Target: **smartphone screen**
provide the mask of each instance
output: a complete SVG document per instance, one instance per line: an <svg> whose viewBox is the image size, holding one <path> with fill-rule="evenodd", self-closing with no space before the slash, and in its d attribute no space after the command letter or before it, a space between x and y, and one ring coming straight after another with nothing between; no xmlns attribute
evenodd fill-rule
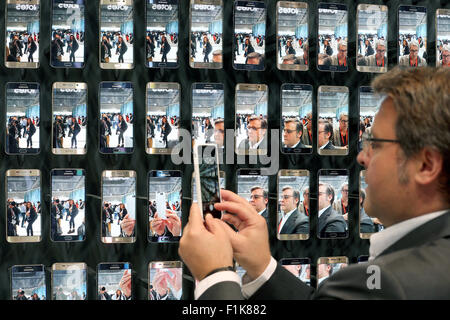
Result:
<svg viewBox="0 0 450 320"><path fill-rule="evenodd" d="M98 300L132 300L132 269L130 263L125 262L123 263L100 263L97 267Z"/></svg>
<svg viewBox="0 0 450 320"><path fill-rule="evenodd" d="M6 211L7 233L7 238L8 242L39 242L42 236L41 219L41 191L40 170L19 170L11 169L6 172L6 192L7 206Z"/></svg>
<svg viewBox="0 0 450 320"><path fill-rule="evenodd" d="M178 7L178 0L146 0L146 65L150 68L178 68L178 36L179 32Z"/></svg>
<svg viewBox="0 0 450 320"><path fill-rule="evenodd" d="M309 182L309 171L305 170L280 170L278 174L278 194L277 227L277 235L279 240L305 240L309 239L310 223Z"/></svg>
<svg viewBox="0 0 450 320"><path fill-rule="evenodd" d="M87 83L57 82L53 85L52 107L53 111L52 124L52 150L54 154L68 154L81 155L86 153L87 129Z"/></svg>
<svg viewBox="0 0 450 320"><path fill-rule="evenodd" d="M318 153L321 155L348 155L349 139L349 94L348 87L338 86L320 86L318 90L318 130L317 134L318 138Z"/></svg>
<svg viewBox="0 0 450 320"><path fill-rule="evenodd" d="M260 169L239 169L237 172L237 194L245 199L247 199L252 206L258 213L260 215L265 218L267 224L269 224L269 194L268 196L269 188L269 176L266 174L264 168Z"/></svg>
<svg viewBox="0 0 450 320"><path fill-rule="evenodd" d="M40 87L38 83L6 83L6 137L5 150L7 154L36 154L40 152Z"/></svg>
<svg viewBox="0 0 450 320"><path fill-rule="evenodd" d="M191 180L191 186L192 202L198 203L197 202L197 193L195 176L195 172L193 172ZM224 171L219 170L219 181L220 189L225 189L226 187L226 175Z"/></svg>
<svg viewBox="0 0 450 320"><path fill-rule="evenodd" d="M235 107L235 146L237 155L263 155L267 154L268 146L268 85L259 84L239 84L236 86Z"/></svg>
<svg viewBox="0 0 450 320"><path fill-rule="evenodd" d="M115 154L132 153L134 149L133 135L134 131L133 125L134 121L133 92L133 84L130 82L101 82L99 95L100 113L99 125L100 143L100 153Z"/></svg>
<svg viewBox="0 0 450 320"><path fill-rule="evenodd" d="M13 266L11 269L11 300L47 300L46 286L45 271L44 265L21 265L19 266Z"/></svg>
<svg viewBox="0 0 450 320"><path fill-rule="evenodd" d="M387 52L388 12L388 7L383 5L373 5L359 4L357 10L357 64L357 70L361 72L386 72L388 68Z"/></svg>
<svg viewBox="0 0 450 320"><path fill-rule="evenodd" d="M107 243L135 243L136 207L136 172L124 170L105 170L102 174L102 200L101 223L102 227L101 232L102 242Z"/></svg>
<svg viewBox="0 0 450 320"><path fill-rule="evenodd" d="M333 274L344 268L348 266L348 257L322 257L318 259L317 266L317 277L316 275L317 283L317 288L320 285Z"/></svg>
<svg viewBox="0 0 450 320"><path fill-rule="evenodd" d="M450 33L448 27L450 24L450 9L438 9L436 13L436 43L437 47L436 56L436 66L450 66Z"/></svg>
<svg viewBox="0 0 450 320"><path fill-rule="evenodd" d="M364 263L368 262L369 256L367 255L362 255L358 257L357 261L358 265L360 263Z"/></svg>
<svg viewBox="0 0 450 320"><path fill-rule="evenodd" d="M192 138L195 143L201 144L216 143L219 149L224 147L224 91L223 84L219 83L194 83L192 86L192 122L191 126L192 132Z"/></svg>
<svg viewBox="0 0 450 320"><path fill-rule="evenodd" d="M319 194L318 195L318 220L317 229L318 237L322 239L347 238L349 233L348 229L349 213L349 175L347 169L320 169L318 175Z"/></svg>
<svg viewBox="0 0 450 320"><path fill-rule="evenodd" d="M183 291L182 290L182 261L166 261L164 262L151 262L149 265L149 300L181 300Z"/></svg>
<svg viewBox="0 0 450 320"><path fill-rule="evenodd" d="M171 170L154 170L149 173L148 181L149 205L148 211L149 213L149 226L148 241L157 243L174 242L178 242L182 234L182 227L181 223L182 213L182 176L181 171Z"/></svg>
<svg viewBox="0 0 450 320"><path fill-rule="evenodd" d="M308 4L304 2L279 1L277 5L277 67L281 70L307 71L309 66L308 22Z"/></svg>
<svg viewBox="0 0 450 320"><path fill-rule="evenodd" d="M233 67L238 70L261 71L265 70L266 14L266 7L264 1L245 1L235 0L234 5L234 24L233 47Z"/></svg>
<svg viewBox="0 0 450 320"><path fill-rule="evenodd" d="M299 154L312 153L312 141L313 137L312 130L312 85L292 84L283 84L281 88L281 126L282 130L281 143L281 149L283 153L292 154Z"/></svg>
<svg viewBox="0 0 450 320"><path fill-rule="evenodd" d="M85 35L85 9L84 0L52 0L52 20L51 39L50 62L52 67L83 68L85 63L85 49L84 45Z"/></svg>
<svg viewBox="0 0 450 320"><path fill-rule="evenodd" d="M83 263L56 263L52 265L52 300L86 300L87 292L87 266Z"/></svg>
<svg viewBox="0 0 450 320"><path fill-rule="evenodd" d="M134 42L134 33L133 4L133 0L100 0L100 33L99 38L100 46L100 67L104 69L132 69L134 66L134 57L133 59L134 50L133 46Z"/></svg>
<svg viewBox="0 0 450 320"><path fill-rule="evenodd" d="M363 147L362 142L362 135L370 133L374 118L379 109L382 100L380 95L375 94L372 87L365 86L361 86L359 89L359 107L360 111L359 130L358 149L358 153L362 151Z"/></svg>
<svg viewBox="0 0 450 320"><path fill-rule="evenodd" d="M377 218L378 217L368 216L364 208L364 203L367 196L366 190L367 186L365 179L366 172L365 170L361 170L359 178L359 187L360 185L359 192L359 231L361 239L369 239L372 234L383 230L384 228L382 221Z"/></svg>
<svg viewBox="0 0 450 320"><path fill-rule="evenodd" d="M322 71L343 72L348 71L348 13L347 4L318 3L319 18L318 35L318 70Z"/></svg>
<svg viewBox="0 0 450 320"><path fill-rule="evenodd" d="M39 45L40 23L40 0L6 0L6 22L5 45L5 66L9 68L39 68Z"/></svg>
<svg viewBox="0 0 450 320"><path fill-rule="evenodd" d="M51 217L51 237L52 241L84 241L86 232L85 221L85 173L83 169L53 169L51 172L51 186L52 194Z"/></svg>
<svg viewBox="0 0 450 320"><path fill-rule="evenodd" d="M310 286L311 286L311 282L310 271L311 267L309 258L284 258L280 260L281 265L295 276L306 284Z"/></svg>
<svg viewBox="0 0 450 320"><path fill-rule="evenodd" d="M414 6L406 6L400 5L398 11L398 19L399 23L398 36L398 42L399 46L398 55L398 63L400 66L411 67L427 66L427 56L426 52L427 42L427 26L426 7Z"/></svg>
<svg viewBox="0 0 450 320"><path fill-rule="evenodd" d="M223 42L222 38L223 22L223 7L222 0L191 0L190 5L190 37L189 41L190 65L193 68L204 68L219 69L223 67L222 60Z"/></svg>
<svg viewBox="0 0 450 320"><path fill-rule="evenodd" d="M151 82L147 84L146 98L147 112L146 118L147 128L147 136L146 151L150 154L169 154L179 141L180 109L180 85L177 83L165 83Z"/></svg>

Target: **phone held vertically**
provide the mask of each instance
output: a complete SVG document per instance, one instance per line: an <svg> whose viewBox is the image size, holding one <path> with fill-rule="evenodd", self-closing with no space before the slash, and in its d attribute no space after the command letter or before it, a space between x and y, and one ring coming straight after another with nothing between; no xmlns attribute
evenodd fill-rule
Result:
<svg viewBox="0 0 450 320"><path fill-rule="evenodd" d="M51 300L87 300L87 265L84 263L54 263L52 266L51 291Z"/></svg>
<svg viewBox="0 0 450 320"><path fill-rule="evenodd" d="M45 269L44 265L15 265L10 268L11 284L11 300L47 300Z"/></svg>
<svg viewBox="0 0 450 320"><path fill-rule="evenodd" d="M183 294L182 281L182 271L183 265L181 261L156 261L149 263L149 286L148 293L149 295L148 300L181 300Z"/></svg>
<svg viewBox="0 0 450 320"><path fill-rule="evenodd" d="M118 262L114 263L100 263L97 267L97 276L98 300L111 300L116 301L129 300L133 300L132 271L131 263L126 262Z"/></svg>

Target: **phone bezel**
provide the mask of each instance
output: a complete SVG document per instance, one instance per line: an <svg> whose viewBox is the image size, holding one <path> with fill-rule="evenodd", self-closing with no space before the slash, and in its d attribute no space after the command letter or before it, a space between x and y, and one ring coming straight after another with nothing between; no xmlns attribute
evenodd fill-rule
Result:
<svg viewBox="0 0 450 320"><path fill-rule="evenodd" d="M55 301L55 299L53 299L53 295L56 293L54 289L55 289L54 284L54 272L57 271L61 271L68 270L73 267L77 267L78 271L85 271L84 283L87 289L88 283L87 267L86 263L80 262L76 263L55 263L52 265L51 280L51 300ZM88 295L88 290L86 290L86 300Z"/></svg>
<svg viewBox="0 0 450 320"><path fill-rule="evenodd" d="M38 272L43 272L43 276L42 278L44 281L45 293L45 297L47 301L48 299L46 284L46 277L45 266L42 264L33 264L31 265L15 265L11 266L10 271L10 286L11 300L14 300L13 283L14 277L14 273ZM33 268L33 270L27 271L22 271L14 270L17 268ZM40 268L42 270L36 270L36 268Z"/></svg>

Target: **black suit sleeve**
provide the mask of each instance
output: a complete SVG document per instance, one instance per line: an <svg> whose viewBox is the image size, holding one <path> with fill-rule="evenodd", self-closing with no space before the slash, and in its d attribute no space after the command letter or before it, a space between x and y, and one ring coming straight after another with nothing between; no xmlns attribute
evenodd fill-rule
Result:
<svg viewBox="0 0 450 320"><path fill-rule="evenodd" d="M224 281L226 282L221 282L214 285L208 289L200 296L198 300L244 300L241 289L240 285L238 283L231 281Z"/></svg>

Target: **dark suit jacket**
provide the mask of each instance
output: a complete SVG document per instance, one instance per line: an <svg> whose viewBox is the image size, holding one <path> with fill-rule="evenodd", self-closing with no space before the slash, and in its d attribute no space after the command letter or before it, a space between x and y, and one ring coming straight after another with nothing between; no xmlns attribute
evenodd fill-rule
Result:
<svg viewBox="0 0 450 320"><path fill-rule="evenodd" d="M238 147L238 149L245 150L250 150L250 144L248 139L246 139L241 141ZM268 147L267 140L267 132L264 136L263 140L261 142L258 146L257 149L267 150L267 145Z"/></svg>
<svg viewBox="0 0 450 320"><path fill-rule="evenodd" d="M373 233L375 232L375 228L374 224L372 220L365 212L363 208L361 208L360 213L360 233Z"/></svg>
<svg viewBox="0 0 450 320"><path fill-rule="evenodd" d="M263 217L264 217L268 225L269 223L269 214L267 208L261 213L262 218Z"/></svg>
<svg viewBox="0 0 450 320"><path fill-rule="evenodd" d="M332 206L323 212L319 219L319 225L318 230L319 234L321 234L325 232L339 232L341 233L346 231L347 225L344 218L342 216L332 209Z"/></svg>
<svg viewBox="0 0 450 320"><path fill-rule="evenodd" d="M334 145L333 145L331 141L329 141L325 146L323 149L328 150L332 150L336 149Z"/></svg>
<svg viewBox="0 0 450 320"><path fill-rule="evenodd" d="M280 234L308 234L309 232L309 220L307 216L302 213L299 212L297 208L291 215L283 226L284 227L280 230Z"/></svg>
<svg viewBox="0 0 450 320"><path fill-rule="evenodd" d="M393 244L372 261L368 263L351 265L337 272L321 284L319 288L315 290L305 284L278 264L273 276L250 298L254 300L342 299L430 299L434 300L445 299L450 299L450 255L450 210L444 214L418 227ZM243 299L240 286L233 282L222 282L211 287L201 295L199 299ZM368 289L367 282L373 272L367 272L370 265L379 267L380 289Z"/></svg>

